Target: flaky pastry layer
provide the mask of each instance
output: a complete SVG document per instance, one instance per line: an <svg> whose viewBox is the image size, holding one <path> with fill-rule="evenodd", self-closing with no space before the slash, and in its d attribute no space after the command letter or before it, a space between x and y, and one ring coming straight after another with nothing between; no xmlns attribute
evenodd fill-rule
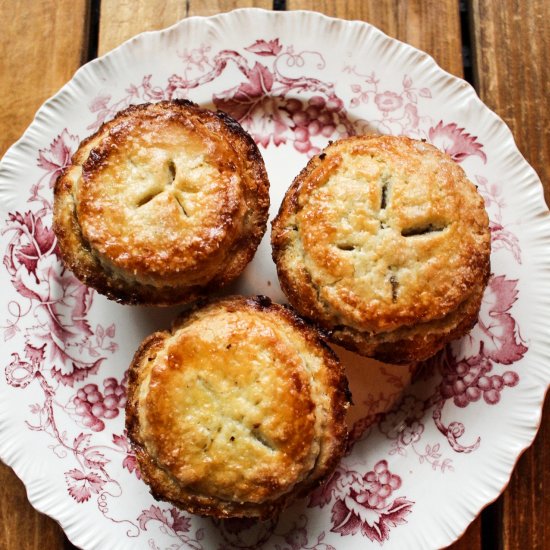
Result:
<svg viewBox="0 0 550 550"><path fill-rule="evenodd" d="M171 332L158 332L146 339L137 352L130 368L127 413L127 429L134 446L142 475L156 497L173 503L191 512L218 517L272 517L297 496L305 494L329 475L344 452L347 434L344 417L348 402L347 385L342 368L334 355L322 342L316 332L288 310L263 298L230 297L194 310L176 322Z"/></svg>
<svg viewBox="0 0 550 550"><path fill-rule="evenodd" d="M273 253L282 287L294 308L329 332L333 340L363 354L394 362L406 362L424 359L433 354L450 339L460 336L474 324L489 274L490 232L483 200L460 166L432 145L404 137L384 136L359 136L332 143L320 155L313 157L288 190L273 225L272 238Z"/></svg>
<svg viewBox="0 0 550 550"><path fill-rule="evenodd" d="M54 225L63 259L79 278L102 293L121 302L162 304L191 301L208 286L220 286L235 278L251 259L265 231L269 202L269 185L263 161L254 142L238 123L223 113L209 111L187 101L177 100L129 107L83 142L55 186Z"/></svg>

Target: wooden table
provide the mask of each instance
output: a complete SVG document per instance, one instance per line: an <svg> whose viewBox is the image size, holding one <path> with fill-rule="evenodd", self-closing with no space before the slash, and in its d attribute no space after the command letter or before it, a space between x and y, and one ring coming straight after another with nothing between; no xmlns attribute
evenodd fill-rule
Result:
<svg viewBox="0 0 550 550"><path fill-rule="evenodd" d="M0 0L0 129L0 156L20 136L43 101L58 90L83 63L110 50L128 38L143 31L162 28L190 15L210 15L240 7L258 7L283 10L307 9L342 18L368 21L390 35L428 51L445 70L471 81L486 104L500 115L512 129L520 150L539 174L543 182L547 203L550 199L550 117L547 98L550 75L550 2L546 0L334 0L57 0ZM451 547L456 550L497 549L521 549L542 550L550 547L550 407L547 401L540 430L534 445L520 458L506 492L474 521L459 541ZM73 547L53 520L36 512L28 503L23 486L10 469L0 463L0 549L49 550Z"/></svg>

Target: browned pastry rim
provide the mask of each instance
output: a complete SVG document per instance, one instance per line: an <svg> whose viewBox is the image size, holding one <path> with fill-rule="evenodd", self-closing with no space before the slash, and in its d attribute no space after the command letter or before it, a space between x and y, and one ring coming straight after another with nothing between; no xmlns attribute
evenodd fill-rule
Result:
<svg viewBox="0 0 550 550"><path fill-rule="evenodd" d="M395 363L405 363L423 360L434 354L447 342L464 334L475 324L483 292L489 278L490 232L483 200L460 166L432 145L404 137L384 136L356 136L333 143L312 159L296 178L286 194L272 228L273 256L282 288L295 309L327 332L332 341L364 355Z"/></svg>
<svg viewBox="0 0 550 550"><path fill-rule="evenodd" d="M157 332L145 339L136 353L129 370L126 425L143 477L156 498L168 501L192 513L217 517L274 517L295 498L305 495L328 477L345 451L347 438L345 415L350 401L346 378L339 361L317 332L287 308L273 303L266 297L228 297L195 307L176 320L171 331Z"/></svg>
<svg viewBox="0 0 550 550"><path fill-rule="evenodd" d="M189 302L236 278L252 258L265 231L269 205L269 184L263 160L255 143L237 122L224 113L208 111L184 99L130 106L81 143L69 166L56 181L54 193L54 228L63 260L79 279L108 297L123 303L166 305Z"/></svg>

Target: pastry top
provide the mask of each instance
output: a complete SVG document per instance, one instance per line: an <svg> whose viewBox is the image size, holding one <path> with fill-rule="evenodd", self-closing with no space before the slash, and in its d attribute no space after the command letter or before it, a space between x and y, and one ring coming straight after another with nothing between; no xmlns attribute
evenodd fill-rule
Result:
<svg viewBox="0 0 550 550"><path fill-rule="evenodd" d="M347 405L346 384L341 366L316 333L288 310L262 299L232 297L215 302L180 319L171 332L156 333L144 342L134 358L130 372L127 424L130 436L136 447L141 470L156 495L174 502L191 511L218 516L238 515L269 516L286 502L287 496L314 486L332 470L343 451L346 439L344 416Z"/></svg>
<svg viewBox="0 0 550 550"><path fill-rule="evenodd" d="M490 235L483 200L460 166L432 145L404 137L384 136L359 136L337 141L313 158L295 180L286 195L278 215L273 224L272 243L281 283L291 302L300 312L328 326L343 324L359 331L377 333L443 318L468 299L474 287L486 283L490 250Z"/></svg>
<svg viewBox="0 0 550 550"><path fill-rule="evenodd" d="M94 261L113 276L126 282L159 287L201 285L219 275L220 268L231 274L242 269L254 254L246 242L254 241L254 250L264 232L269 201L267 176L263 162L253 141L238 124L226 115L202 109L187 101L164 101L159 103L131 106L100 128L98 132L83 142L73 157L72 164L56 183L56 226L63 255L72 270L86 271ZM77 237L93 256L86 265L73 250L78 244L70 234L70 225L77 225ZM240 246L246 253L236 253Z"/></svg>

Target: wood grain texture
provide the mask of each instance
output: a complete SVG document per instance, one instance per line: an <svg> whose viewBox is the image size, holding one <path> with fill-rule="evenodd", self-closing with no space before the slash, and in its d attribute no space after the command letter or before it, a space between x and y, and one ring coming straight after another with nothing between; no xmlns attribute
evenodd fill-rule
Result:
<svg viewBox="0 0 550 550"><path fill-rule="evenodd" d="M18 139L31 122L36 111L44 101L56 92L64 83L70 79L84 58L87 41L87 19L88 3L84 0L59 0L55 2L14 0L0 0L0 97L2 108L0 112L0 156L4 154L5 150Z"/></svg>
<svg viewBox="0 0 550 550"><path fill-rule="evenodd" d="M189 11L188 15L192 16L195 15L207 16L229 11L239 8L252 7L268 9L271 9L273 4L272 0L189 0Z"/></svg>
<svg viewBox="0 0 550 550"><path fill-rule="evenodd" d="M509 486L497 503L501 512L502 538L502 550L513 550L524 548L531 550L547 550L550 546L550 501L549 497L550 487L550 472L548 467L550 463L550 398L546 398L540 430L533 446L526 451L519 461L512 476Z"/></svg>
<svg viewBox="0 0 550 550"><path fill-rule="evenodd" d="M449 546L449 550L482 550L482 535L481 537L482 529L482 517L480 515L471 523L462 535L456 542Z"/></svg>
<svg viewBox="0 0 550 550"><path fill-rule="evenodd" d="M550 205L550 119L548 108L548 90L550 82L550 2L546 0L533 0L526 2L519 0L471 0L471 9L474 50L473 60L475 85L480 96L489 107L497 112L511 128L520 149L539 174L545 187L546 201Z"/></svg>
<svg viewBox="0 0 550 550"><path fill-rule="evenodd" d="M118 46L135 35L142 32L161 29L170 26L186 16L187 12L187 6L185 1L179 0L149 1L121 0L106 0L101 3L98 48L98 55L102 55Z"/></svg>
<svg viewBox="0 0 550 550"><path fill-rule="evenodd" d="M361 20L371 23L390 36L406 42L432 55L441 67L457 76L463 76L459 7L457 0L287 0L287 9L301 9L318 11L330 16L351 20Z"/></svg>
<svg viewBox="0 0 550 550"><path fill-rule="evenodd" d="M0 462L0 550L55 549L63 548L65 537L57 523L48 517L35 511L28 501L23 483L17 478L12 470Z"/></svg>
<svg viewBox="0 0 550 550"><path fill-rule="evenodd" d="M85 0L29 1L0 0L0 100L2 107L0 114L0 156L18 139L30 123L40 105L70 79L85 57L87 42L87 22L88 4ZM27 500L25 488L10 468L0 463L0 550L53 549L63 548L66 539L58 524L46 516L35 511Z"/></svg>
<svg viewBox="0 0 550 550"><path fill-rule="evenodd" d="M550 119L548 107L548 88L550 81L550 3L546 0L533 0L526 2L519 0L470 0L470 9L473 43L474 81L479 94L485 103L504 119L511 129L520 150L538 173L543 183L546 201L550 205ZM550 399L547 398L540 429L534 444L519 460L507 489L495 505L496 516L502 527L492 541L490 532L486 532L486 544L505 550L523 549L542 550L550 547L550 468Z"/></svg>
<svg viewBox="0 0 550 550"><path fill-rule="evenodd" d="M188 16L200 15L205 16L228 11L242 7L255 7L270 8L272 4L271 0L174 0L138 2L134 0L106 0L101 3L99 39L98 44L98 56L111 50L135 35L144 31L157 30L165 28Z"/></svg>

